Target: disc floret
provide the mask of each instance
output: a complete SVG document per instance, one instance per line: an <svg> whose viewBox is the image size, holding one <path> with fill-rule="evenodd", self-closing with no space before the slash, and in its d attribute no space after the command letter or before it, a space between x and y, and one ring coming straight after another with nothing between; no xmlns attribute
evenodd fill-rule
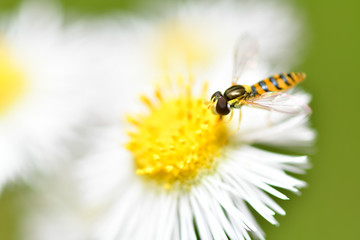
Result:
<svg viewBox="0 0 360 240"><path fill-rule="evenodd" d="M189 186L197 182L203 176L212 172L217 164L217 160L227 142L228 134L227 127L220 117L213 114L206 106L203 100L205 96L204 92L198 96L191 94L190 85L181 85L176 87L179 89L180 94L166 97L163 90L157 89L155 92L156 100L152 101L148 97L142 96L142 100L149 108L149 113L133 116L128 116L128 120L134 127L133 131L129 132L130 140L126 147L133 153L136 169L136 173L166 186L169 187L176 185Z"/></svg>
<svg viewBox="0 0 360 240"><path fill-rule="evenodd" d="M23 73L18 65L17 65L10 52L0 40L0 115L1 115L8 111L18 100L22 94L25 87L25 83Z"/></svg>

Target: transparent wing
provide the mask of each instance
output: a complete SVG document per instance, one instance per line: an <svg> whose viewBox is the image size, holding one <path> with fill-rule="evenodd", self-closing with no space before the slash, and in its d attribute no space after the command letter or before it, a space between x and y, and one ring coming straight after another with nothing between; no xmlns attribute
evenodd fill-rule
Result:
<svg viewBox="0 0 360 240"><path fill-rule="evenodd" d="M235 84L237 83L243 73L247 70L249 70L255 66L258 53L258 46L257 41L253 38L247 35L245 35L240 37L235 46L234 59L233 68L232 83Z"/></svg>
<svg viewBox="0 0 360 240"><path fill-rule="evenodd" d="M304 114L311 114L311 108L301 99L295 96L282 93L269 92L264 94L259 97L253 99L249 99L246 103L249 107L250 106L263 109L271 111L271 110L279 112L293 115Z"/></svg>

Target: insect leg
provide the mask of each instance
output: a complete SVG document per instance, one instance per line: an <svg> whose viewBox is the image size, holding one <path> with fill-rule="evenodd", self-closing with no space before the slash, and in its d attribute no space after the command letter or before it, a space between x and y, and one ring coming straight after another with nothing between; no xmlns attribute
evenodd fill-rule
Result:
<svg viewBox="0 0 360 240"><path fill-rule="evenodd" d="M242 112L240 107L239 110L239 117L238 124L237 128L235 132L239 131L240 129L240 125L242 117Z"/></svg>
<svg viewBox="0 0 360 240"><path fill-rule="evenodd" d="M239 110L239 117L238 124L236 130L235 130L230 133L230 135L232 135L239 131L240 129L240 125L242 116L241 107Z"/></svg>
<svg viewBox="0 0 360 240"><path fill-rule="evenodd" d="M233 114L234 110L232 108L231 111L229 118L227 122L228 123L232 120L233 116Z"/></svg>

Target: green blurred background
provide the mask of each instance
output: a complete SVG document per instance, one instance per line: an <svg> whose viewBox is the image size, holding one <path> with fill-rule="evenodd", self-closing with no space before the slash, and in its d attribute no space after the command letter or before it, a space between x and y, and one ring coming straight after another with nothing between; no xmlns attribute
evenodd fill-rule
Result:
<svg viewBox="0 0 360 240"><path fill-rule="evenodd" d="M359 176L360 166L359 152L358 148L360 132L359 98L360 80L358 75L360 50L360 0L344 0L340 1L326 0L293 0L294 5L305 14L308 29L304 38L311 39L307 49L308 54L303 64L293 69L306 72L308 77L302 86L313 95L312 107L313 109L312 124L318 133L316 148L316 153L312 155L313 168L302 178L309 183L309 188L303 189L301 197L288 193L292 200L279 202L287 212L287 217L277 216L281 226L275 227L259 219L268 239L278 240L287 239L360 239L357 229L360 224L360 180ZM62 0L65 10L70 13L75 12L87 15L97 15L118 10L143 13L149 8L157 4L165 4L160 0L153 1L139 0ZM22 211L20 203L27 200L22 198L27 190L21 186L11 186L6 189L0 200L0 240L18 239L16 224L20 219ZM13 9L19 4L20 0L0 0L0 11L7 11Z"/></svg>

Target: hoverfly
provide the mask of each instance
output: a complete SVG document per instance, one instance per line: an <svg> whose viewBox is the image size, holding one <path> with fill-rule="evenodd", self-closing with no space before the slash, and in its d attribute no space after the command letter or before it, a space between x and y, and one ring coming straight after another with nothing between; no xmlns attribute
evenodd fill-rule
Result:
<svg viewBox="0 0 360 240"><path fill-rule="evenodd" d="M209 104L212 109L213 113L222 116L228 115L231 112L230 120L232 117L233 109L240 109L239 125L240 124L241 114L241 107L245 105L271 111L271 110L292 115L303 114L307 114L311 112L311 109L302 101L296 97L283 93L285 91L293 87L305 79L305 73L300 73L294 72L277 74L258 82L251 86L236 84L240 78L242 73L251 65L257 53L257 45L255 41L248 37L242 37L237 43L235 49L232 82L232 86L227 89L223 94L219 91L215 92L212 96Z"/></svg>

